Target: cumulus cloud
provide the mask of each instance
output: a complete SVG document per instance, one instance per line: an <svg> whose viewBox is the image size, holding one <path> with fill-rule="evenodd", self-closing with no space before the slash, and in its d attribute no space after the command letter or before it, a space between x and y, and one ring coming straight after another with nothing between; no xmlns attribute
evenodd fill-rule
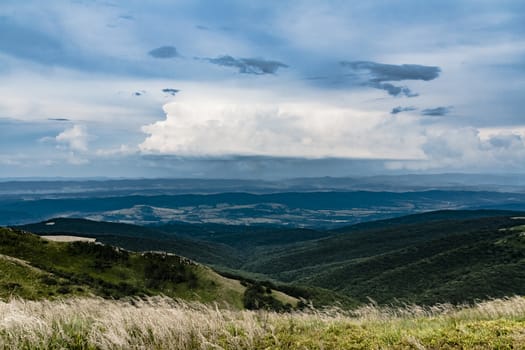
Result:
<svg viewBox="0 0 525 350"><path fill-rule="evenodd" d="M450 112L452 108L451 107L447 107L441 106L440 107L425 109L424 108L421 112L422 115L427 116L444 116L450 113Z"/></svg>
<svg viewBox="0 0 525 350"><path fill-rule="evenodd" d="M88 141L89 137L85 127L78 125L74 125L73 127L65 130L59 134L55 138L56 142L61 145L64 145L73 151L88 151Z"/></svg>
<svg viewBox="0 0 525 350"><path fill-rule="evenodd" d="M403 112L405 112L417 110L417 108L412 106L405 107L399 106L393 108L390 113L394 115Z"/></svg>
<svg viewBox="0 0 525 350"><path fill-rule="evenodd" d="M207 58L206 60L213 64L229 67L234 67L239 69L239 73L260 75L267 74L274 74L281 68L286 68L289 66L279 61L268 60L260 58L235 58L229 55L225 55L214 58Z"/></svg>
<svg viewBox="0 0 525 350"><path fill-rule="evenodd" d="M418 146L418 135L404 125L405 121L392 120L388 115L382 112L371 112L344 107L338 107L327 104L309 102L293 103L238 103L233 98L229 101L185 100L165 105L166 119L145 126L141 129L148 135L139 147L143 153L168 154L191 157L254 156L277 157L320 158L324 157L389 159L414 158L421 156ZM240 96L233 96L241 100Z"/></svg>
<svg viewBox="0 0 525 350"><path fill-rule="evenodd" d="M409 114L392 117L389 113L359 109L349 105L343 106L308 101L288 102L267 100L263 103L251 103L250 96L238 93L223 97L201 98L181 96L181 101L164 105L167 119L143 126L142 130L147 135L139 147L141 155L173 156L185 159L260 159L255 157L278 159L368 159L383 160L388 170L401 171L462 171L466 169L473 171L490 171L495 168L521 170L525 161L525 134L496 130L488 132L471 127L454 127L441 123L428 124L418 116ZM411 110L416 108L399 106L397 110Z"/></svg>
<svg viewBox="0 0 525 350"><path fill-rule="evenodd" d="M403 169L424 171L433 169L442 170L454 170L467 169L471 171L495 171L499 169L514 170L518 171L523 170L523 164L525 160L525 143L521 135L504 132L500 132L483 138L478 129L471 127L465 127L457 129L427 130L424 143L420 146L425 155L424 160L410 161L394 161L386 163L387 168L396 170Z"/></svg>
<svg viewBox="0 0 525 350"><path fill-rule="evenodd" d="M343 61L339 63L349 71L348 77L364 81L364 85L387 91L391 96L399 96L403 95L407 97L414 97L419 95L413 92L406 86L398 86L386 82L397 81L416 80L429 81L437 78L442 70L438 67L434 66L428 66L413 64L404 64L400 65L386 64L369 61Z"/></svg>
<svg viewBox="0 0 525 350"><path fill-rule="evenodd" d="M157 48L156 48L148 52L149 55L155 58L161 59L165 59L177 57L179 56L177 49L173 46L162 46Z"/></svg>

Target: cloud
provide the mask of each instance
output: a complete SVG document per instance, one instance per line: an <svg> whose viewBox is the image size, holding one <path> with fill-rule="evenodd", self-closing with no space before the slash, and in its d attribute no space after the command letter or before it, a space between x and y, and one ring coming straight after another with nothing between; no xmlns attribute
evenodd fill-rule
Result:
<svg viewBox="0 0 525 350"><path fill-rule="evenodd" d="M415 97L419 95L412 92L407 86L397 86L386 82L397 81L414 80L429 81L437 78L442 70L438 67L434 66L428 66L413 64L404 64L400 65L386 64L369 61L343 61L339 64L350 71L345 76L359 81L363 81L363 84L371 87L387 91L389 95L396 96L403 95L407 97Z"/></svg>
<svg viewBox="0 0 525 350"><path fill-rule="evenodd" d="M415 97L419 96L419 94L412 92L408 87L404 86L396 86L392 84L388 83L378 83L372 82L368 84L370 85L369 86L379 89L387 91L388 94L392 96L396 96L403 95L407 97Z"/></svg>
<svg viewBox="0 0 525 350"><path fill-rule="evenodd" d="M156 48L148 52L149 55L155 58L161 59L165 59L177 57L179 56L177 49L173 46L162 46L157 48Z"/></svg>
<svg viewBox="0 0 525 350"><path fill-rule="evenodd" d="M260 75L267 74L274 74L281 68L286 68L289 66L281 62L263 59L261 58L239 58L237 59L228 55L220 56L216 58L207 58L206 60L213 64L229 67L234 67L239 69L239 73Z"/></svg>
<svg viewBox="0 0 525 350"><path fill-rule="evenodd" d="M404 107L398 106L393 108L390 113L395 115L396 114L403 112L405 112L417 110L417 108L412 106Z"/></svg>
<svg viewBox="0 0 525 350"><path fill-rule="evenodd" d="M511 149L515 147L523 144L523 138L519 135L510 133L499 133L501 134L494 135L489 138L488 142L494 147L502 149Z"/></svg>
<svg viewBox="0 0 525 350"><path fill-rule="evenodd" d="M66 118L48 118L49 121L53 121L64 122L72 121L70 119Z"/></svg>
<svg viewBox="0 0 525 350"><path fill-rule="evenodd" d="M416 158L422 155L418 147L419 136L411 124L409 128L400 121L394 120L382 111L369 112L348 107L334 106L330 104L305 101L299 103L283 102L250 103L250 96L239 93L215 101L214 97L202 97L191 100L183 98L178 102L169 103L164 106L167 115L165 120L143 126L142 130L147 136L139 147L144 154L167 154L188 157L257 156L274 157L308 158L312 159L330 157L336 158L407 159Z"/></svg>
<svg viewBox="0 0 525 350"><path fill-rule="evenodd" d="M521 135L500 132L483 138L478 129L471 127L458 128L460 129L427 130L424 143L420 146L425 155L425 159L413 161L394 161L386 163L387 168L393 170L411 170L426 171L434 169L441 171L453 171L460 170L472 172L523 171L523 165L525 161L525 144Z"/></svg>
<svg viewBox="0 0 525 350"><path fill-rule="evenodd" d="M351 61L353 62L344 61L340 63L345 67L347 67L356 72L367 71L369 75L369 80L373 82L395 81L412 80L420 80L427 81L435 79L438 77L441 71L439 67L433 66L428 66L413 64L405 64L399 65L385 64L368 61Z"/></svg>
<svg viewBox="0 0 525 350"><path fill-rule="evenodd" d="M161 92L163 92L170 95L174 96L179 92L181 91L178 89L169 88L165 88L161 90L163 91Z"/></svg>
<svg viewBox="0 0 525 350"><path fill-rule="evenodd" d="M70 149L73 151L88 151L88 141L89 137L85 127L78 125L74 125L73 127L65 130L56 136L55 139L58 144L66 145Z"/></svg>
<svg viewBox="0 0 525 350"><path fill-rule="evenodd" d="M451 112L451 107L446 107L440 106L440 107L425 109L424 108L421 112L422 115L427 116L442 116L446 115Z"/></svg>

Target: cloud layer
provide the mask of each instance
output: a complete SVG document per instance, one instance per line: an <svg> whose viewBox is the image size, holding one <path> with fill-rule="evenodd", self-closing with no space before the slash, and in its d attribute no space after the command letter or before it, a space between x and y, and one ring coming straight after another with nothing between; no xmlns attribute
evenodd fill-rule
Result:
<svg viewBox="0 0 525 350"><path fill-rule="evenodd" d="M432 2L400 1L370 1L365 4L336 1L311 2L306 0L272 3L261 1L221 0L205 2L151 0L146 2L69 1L5 0L0 7L0 123L3 133L0 151L1 174L98 174L169 176L178 168L184 168L183 174L212 174L220 167L221 174L233 177L244 168L256 169L260 163L292 176L295 163L313 173L311 164L331 164L325 175L338 174L336 161L361 159L359 172L448 171L472 171L476 169L525 172L523 102L525 87L525 5L519 0L483 4L470 0Z"/></svg>

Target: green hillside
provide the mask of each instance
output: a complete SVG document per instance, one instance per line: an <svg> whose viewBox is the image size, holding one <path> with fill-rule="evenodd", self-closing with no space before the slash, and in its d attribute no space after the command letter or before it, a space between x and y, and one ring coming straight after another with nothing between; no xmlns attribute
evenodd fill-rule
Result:
<svg viewBox="0 0 525 350"><path fill-rule="evenodd" d="M370 297L381 303L402 302L413 302L427 304L442 302L462 302L525 293L525 236L523 226L525 220L505 216L462 220L458 219L436 221L367 230L350 230L328 238L309 242L272 251L249 262L242 267L246 270L266 274L280 280L327 288L362 301Z"/></svg>
<svg viewBox="0 0 525 350"><path fill-rule="evenodd" d="M206 264L216 264L225 266L240 267L242 260L237 251L227 245L198 239L189 239L180 232L166 232L153 227L145 227L131 224L103 222L74 218L57 218L38 223L21 226L18 228L42 235L48 234L53 235L76 235L95 238L102 243L117 246L134 251L164 251L184 256ZM191 227L191 225L184 226Z"/></svg>
<svg viewBox="0 0 525 350"><path fill-rule="evenodd" d="M252 284L257 280L267 280L272 287L277 287L294 295L314 300L318 305L341 301L345 305L355 305L355 301L366 302L371 298L380 303L408 303L432 304L444 302L458 303L517 294L525 295L525 243L523 214L518 212L487 210L471 211L439 211L355 225L331 231L240 226L178 224L146 228L132 225L100 223L73 219L55 219L53 225L39 224L24 226L37 232L77 234L94 237L101 242L137 251L158 250L173 252L211 265L226 276L242 279Z"/></svg>
<svg viewBox="0 0 525 350"><path fill-rule="evenodd" d="M0 228L0 298L16 296L31 299L52 298L57 296L86 295L96 295L108 298L119 298L127 296L148 296L161 294L171 297L204 302L216 302L242 308L246 303L246 291L253 287L252 283L242 285L240 281L220 276L209 268L172 254L160 253L134 253L107 245L83 242L57 242L48 240L24 231L4 228ZM271 295L265 295L266 299L277 307L284 307L285 303L295 304L297 300L277 291L272 291Z"/></svg>

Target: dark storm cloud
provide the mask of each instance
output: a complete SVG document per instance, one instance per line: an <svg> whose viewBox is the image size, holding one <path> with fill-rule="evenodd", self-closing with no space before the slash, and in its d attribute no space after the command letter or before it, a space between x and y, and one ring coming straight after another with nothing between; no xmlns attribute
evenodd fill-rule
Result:
<svg viewBox="0 0 525 350"><path fill-rule="evenodd" d="M397 114L403 112L413 111L418 109L412 106L404 107L399 106L397 107L396 107L391 110L391 114Z"/></svg>
<svg viewBox="0 0 525 350"><path fill-rule="evenodd" d="M169 94L173 96L174 96L181 90L177 89L169 88L165 88L161 90L163 91L161 92L167 93L165 94Z"/></svg>
<svg viewBox="0 0 525 350"><path fill-rule="evenodd" d="M152 50L148 53L149 55L155 58L164 59L178 57L179 55L177 49L173 46L162 46Z"/></svg>
<svg viewBox="0 0 525 350"><path fill-rule="evenodd" d="M260 75L267 74L275 74L279 68L286 68L289 66L279 61L266 60L259 58L236 58L226 55L215 58L207 58L206 60L213 64L229 67L234 67L239 69L239 73Z"/></svg>
<svg viewBox="0 0 525 350"><path fill-rule="evenodd" d="M414 64L405 64L399 65L385 64L369 61L343 61L339 63L345 68L349 69L349 73L345 76L359 80L364 80L364 85L379 89L384 90L391 96L398 96L415 97L419 95L411 91L408 87L395 85L387 82L395 81L416 80L429 81L437 78L442 70L438 67L434 66L426 66Z"/></svg>
<svg viewBox="0 0 525 350"><path fill-rule="evenodd" d="M423 109L421 112L422 115L427 116L442 116L446 115L451 112L451 107L444 107L443 106L439 107L426 109Z"/></svg>

